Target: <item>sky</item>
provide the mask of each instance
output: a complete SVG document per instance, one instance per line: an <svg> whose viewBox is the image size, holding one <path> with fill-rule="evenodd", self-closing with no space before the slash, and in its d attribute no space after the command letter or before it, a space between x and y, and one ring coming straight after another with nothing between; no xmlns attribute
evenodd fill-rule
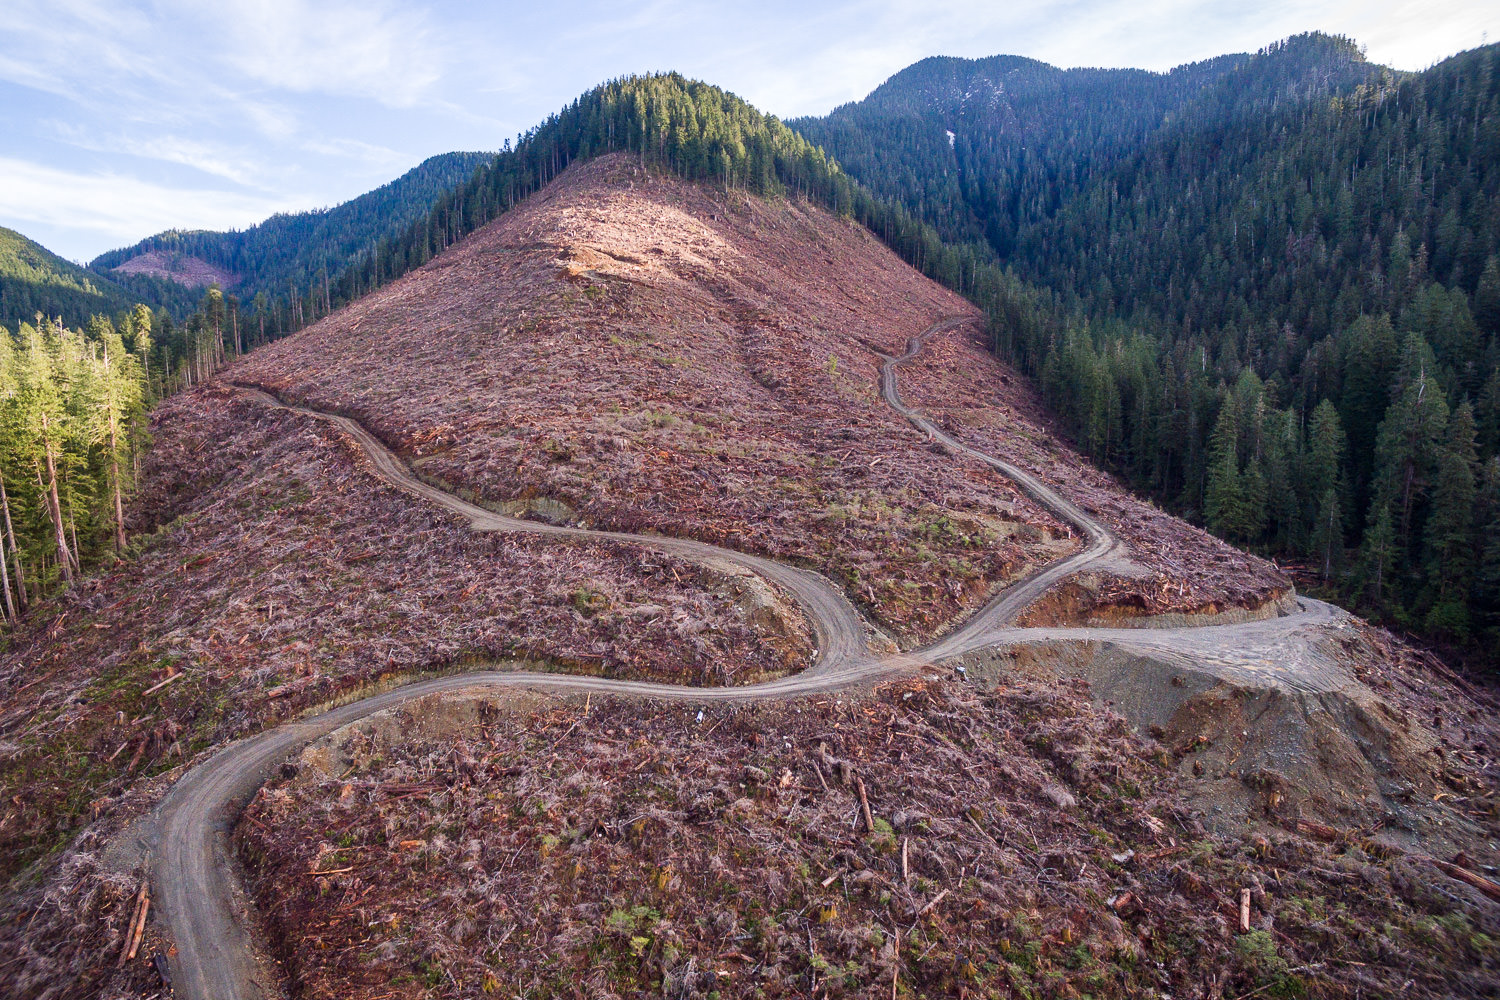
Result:
<svg viewBox="0 0 1500 1000"><path fill-rule="evenodd" d="M1414 71L1500 36L1500 5L1466 0L1367 0L1323 3L1227 0L943 0L736 3L675 0L551 4L372 0L0 0L0 225L15 229L77 262L168 228L243 228L274 213L330 206L389 181L431 155L454 150L493 150L598 82L627 73L673 70L714 83L783 118L820 113L862 97L888 77L925 56L1025 55L1061 66L1137 67L1158 70L1224 53L1251 51L1297 32L1318 30L1351 36L1378 62Z"/></svg>

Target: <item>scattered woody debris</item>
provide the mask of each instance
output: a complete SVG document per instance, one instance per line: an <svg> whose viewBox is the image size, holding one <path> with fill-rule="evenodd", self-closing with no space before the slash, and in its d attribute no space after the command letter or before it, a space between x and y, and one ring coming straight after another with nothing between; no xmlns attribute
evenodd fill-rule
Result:
<svg viewBox="0 0 1500 1000"><path fill-rule="evenodd" d="M1414 855L1373 856L1346 839L1332 844L1289 831L1240 838L1212 836L1185 806L1169 760L1090 704L1082 684L1011 685L983 694L962 683L917 681L886 686L868 700L761 706L692 708L601 699L551 702L454 735L413 740L400 716L384 727L352 727L334 741L336 778L306 770L261 792L237 831L257 898L306 997L370 1000L387 993L401 969L420 968L446 982L531 984L584 981L611 995L831 996L898 995L1211 995L1263 994L1477 996L1500 985L1486 954L1500 916L1432 885ZM443 793L400 799L391 789L437 782ZM322 879L294 878L299 871L352 868ZM1048 786L1068 791L1074 804L1059 807ZM510 929L490 946L484 928ZM420 850L387 850L414 839ZM454 757L477 765L457 772Z"/></svg>

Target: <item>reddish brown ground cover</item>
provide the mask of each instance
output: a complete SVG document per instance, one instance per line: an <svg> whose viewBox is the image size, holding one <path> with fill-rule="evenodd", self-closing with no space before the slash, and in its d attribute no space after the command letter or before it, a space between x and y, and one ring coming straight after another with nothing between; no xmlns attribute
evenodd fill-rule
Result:
<svg viewBox="0 0 1500 1000"><path fill-rule="evenodd" d="M226 289L233 287L239 280L238 276L199 258L189 255L152 250L128 259L112 270L128 274L143 274L166 279L194 288L217 284Z"/></svg>
<svg viewBox="0 0 1500 1000"><path fill-rule="evenodd" d="M877 349L897 354L911 333L971 307L904 266L867 232L804 204L761 201L648 175L618 156L573 171L531 202L402 281L247 361L230 375L360 418L431 477L494 505L601 526L683 534L819 566L906 639L929 635L1018 575L1076 548L1067 530L990 469L940 453L879 401ZM128 913L133 881L100 865L104 836L148 805L177 770L211 747L372 683L493 658L539 657L573 671L730 684L796 668L810 651L804 633L757 632L729 593L695 567L634 548L483 534L374 480L328 426L210 386L165 404L133 522L141 536L125 559L33 614L0 654L0 873L13 873L84 831L44 881L16 889L0 917L0 992L22 996L96 986ZM1060 895L1039 840L1024 851L1007 822L1059 830L1057 848L1099 861L1093 822L1110 848L1135 842L1127 813L1038 809L1035 790L1054 777L1048 755L1018 734L1040 719L1073 721L1120 755L1107 788L1149 762L1074 695L1031 691L974 704L952 693L864 709L768 709L720 718L723 747L671 729L669 712L580 725L575 737L615 748L585 766L567 755L528 760L532 742L564 736L557 719L540 715L512 741L485 735L534 790L578 772L589 801L620 819L599 789L620 777L638 803L660 794L664 834L688 860L657 885L664 857L622 835L599 883L557 866L594 840L563 827L496 825L511 852L538 839L533 897L556 878L575 910L513 943L545 940L558 956L479 950L453 973L483 989L490 968L568 977L589 956L628 990L653 981L705 990L725 940L790 994L815 981L840 990L899 969L903 986L946 992L1001 971L1096 989L1078 971L1128 985L1146 982L1134 961L1162 962L1177 983L1222 967L1235 985L1293 973L1271 958L1179 956L1092 916L1102 882ZM902 373L908 401L963 411L975 443L1036 469L1118 526L1155 578L1107 581L1104 602L1146 610L1201 609L1262 599L1265 567L1138 503L1048 438L1029 394L1005 395L1005 370L974 349L948 356L942 340L932 363ZM851 808L846 784L813 794L798 756L819 742L860 766L889 830L834 835L828 810ZM745 779L751 813L709 834L682 826L702 797L741 776L747 759L777 780ZM316 795L287 805L287 842L262 846L267 871L300 865ZM919 880L861 897L898 834L912 838ZM1130 956L1125 971L1071 965L1045 927L1068 924L1063 942ZM860 935L891 916L905 920L954 880L947 902L880 944ZM446 951L411 953L403 943L373 960L426 978ZM460 824L427 841L428 874L443 880ZM639 923L653 884L688 908ZM394 829L427 821L391 807L376 787L367 799ZM1474 928L1452 916L1440 954L1463 955ZM410 941L470 940L443 921L411 927ZM1151 918L1162 931L1208 898L1189 894ZM680 770L641 750L640 734L683 752ZM417 907L416 886L391 869L392 906ZM910 709L911 751L903 758L890 720ZM953 933L971 915L986 922L982 948ZM980 754L973 768L935 749L948 739ZM297 957L311 984L341 968L342 951L326 967ZM896 819L900 797L946 823ZM728 905L761 895L773 925ZM282 921L318 900L272 897ZM769 757L771 739L791 720L789 756ZM918 930L925 956L886 947ZM627 749L652 770L617 776ZM482 766L471 782L500 794ZM386 781L374 762L358 780Z"/></svg>
<svg viewBox="0 0 1500 1000"><path fill-rule="evenodd" d="M147 531L126 559L68 591L12 635L0 660L0 874L9 875L53 848L82 825L107 814L145 778L192 759L200 751L383 679L502 659L529 659L577 672L698 684L742 683L800 668L812 651L805 632L759 633L730 593L697 566L625 544L590 544L469 530L468 522L387 486L364 469L364 456L323 422L250 400L235 390L214 385L168 400L154 415L155 438L133 527Z"/></svg>
<svg viewBox="0 0 1500 1000"><path fill-rule="evenodd" d="M1023 620L1023 624L1042 624L1062 619L1173 612L1218 612L1237 607L1256 607L1288 590L1292 580L1271 562L1244 552L1138 498L1111 477L1097 469L1071 447L1029 383L995 362L986 348L982 328L977 324L930 338L920 357L902 368L901 381L904 402L925 411L954 438L1030 470L1114 530L1129 546L1131 560L1147 572L1143 575L1104 575L1062 586Z"/></svg>
<svg viewBox="0 0 1500 1000"><path fill-rule="evenodd" d="M424 739L408 735L438 704L358 728L326 755L305 754L302 775L263 791L238 828L260 909L268 916L296 995L309 998L506 996L835 997L843 996L1144 997L1484 995L1500 986L1493 954L1496 916L1421 861L1373 854L1358 839L1327 845L1282 832L1243 841L1210 837L1182 805L1164 752L1141 743L1076 689L1016 686L981 695L967 686L915 681L887 688L871 700L706 710L567 700L513 706L458 735ZM1250 890L1249 930L1240 928L1241 889Z"/></svg>
<svg viewBox="0 0 1500 1000"><path fill-rule="evenodd" d="M867 342L893 350L940 317L974 312L972 306L911 270L867 231L804 203L762 200L646 173L627 157L611 156L572 168L540 194L420 269L305 331L255 354L234 374L296 399L354 415L429 475L496 505L541 506L546 514L627 530L679 534L810 564L826 571L904 638L924 637L985 600L993 588L1074 548L1066 529L988 468L944 456L878 399L878 359Z"/></svg>

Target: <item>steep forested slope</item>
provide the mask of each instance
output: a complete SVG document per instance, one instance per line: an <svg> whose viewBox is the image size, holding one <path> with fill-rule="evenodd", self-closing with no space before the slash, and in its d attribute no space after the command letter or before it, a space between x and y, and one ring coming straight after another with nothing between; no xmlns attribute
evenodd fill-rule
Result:
<svg viewBox="0 0 1500 1000"><path fill-rule="evenodd" d="M800 118L789 123L874 192L917 209L950 240L984 237L1003 255L1015 248L1020 235L1051 216L1154 137L1193 122L1239 120L1261 113L1269 104L1359 81L1377 69L1359 60L1351 45L1329 38L1296 39L1267 56L1228 55L1161 73L1127 69L1059 69L1031 59L1006 55L974 60L939 57L924 59L893 77L860 102L843 106L824 118Z"/></svg>
<svg viewBox="0 0 1500 1000"><path fill-rule="evenodd" d="M23 322L32 322L38 312L48 317L62 317L65 322L78 325L93 313L105 313L128 306L132 300L126 290L108 279L91 273L57 256L21 234L10 229L0 228L0 325L14 330Z"/></svg>
<svg viewBox="0 0 1500 1000"><path fill-rule="evenodd" d="M863 102L797 125L861 180L892 196L953 239L982 241L976 252L1053 292L1052 322L996 323L996 348L1041 380L1048 400L1090 453L1229 538L1298 558L1372 608L1461 643L1496 625L1500 607L1500 537L1492 539L1500 475L1493 458L1500 440L1500 260L1500 48L1474 49L1419 74L1397 74L1366 62L1351 42L1304 35L1261 51L1156 75L1111 71L1060 71L1023 60L927 60L892 79Z"/></svg>
<svg viewBox="0 0 1500 1000"><path fill-rule="evenodd" d="M819 145L877 195L911 205L951 239L987 238L999 248L1013 245L1018 226L1027 215L1056 209L1057 189L1072 190L1133 149L1184 104L1203 95L1238 59L1231 56L1180 68L1167 75L1137 70L1064 70L1024 57L999 56L975 60L931 56L900 72L860 102L843 106L824 118L800 118L788 124Z"/></svg>

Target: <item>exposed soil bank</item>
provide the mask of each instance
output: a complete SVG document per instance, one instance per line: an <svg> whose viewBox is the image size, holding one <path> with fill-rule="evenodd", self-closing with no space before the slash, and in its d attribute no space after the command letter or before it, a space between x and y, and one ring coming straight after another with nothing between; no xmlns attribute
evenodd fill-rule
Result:
<svg viewBox="0 0 1500 1000"><path fill-rule="evenodd" d="M1297 594L1294 586L1273 591L1263 598L1251 598L1242 606L1226 606L1216 601L1185 610L1154 612L1139 595L1118 594L1113 585L1120 577L1107 572L1083 572L1054 588L1034 604L1016 621L1018 625L1029 627L1068 625L1087 627L1187 628L1257 621L1289 613L1295 609Z"/></svg>
<svg viewBox="0 0 1500 1000"><path fill-rule="evenodd" d="M1132 644L1128 639L1060 641L974 651L953 662L982 686L1015 680L1085 680L1097 703L1121 714L1138 732L1158 739L1183 779L1190 799L1215 829L1232 832L1269 827L1297 830L1299 820L1362 831L1391 846L1443 855L1462 850L1495 863L1494 838L1500 827L1495 808L1494 713L1429 675L1426 667L1374 629L1353 624L1305 628L1260 647L1248 645L1232 657Z"/></svg>

